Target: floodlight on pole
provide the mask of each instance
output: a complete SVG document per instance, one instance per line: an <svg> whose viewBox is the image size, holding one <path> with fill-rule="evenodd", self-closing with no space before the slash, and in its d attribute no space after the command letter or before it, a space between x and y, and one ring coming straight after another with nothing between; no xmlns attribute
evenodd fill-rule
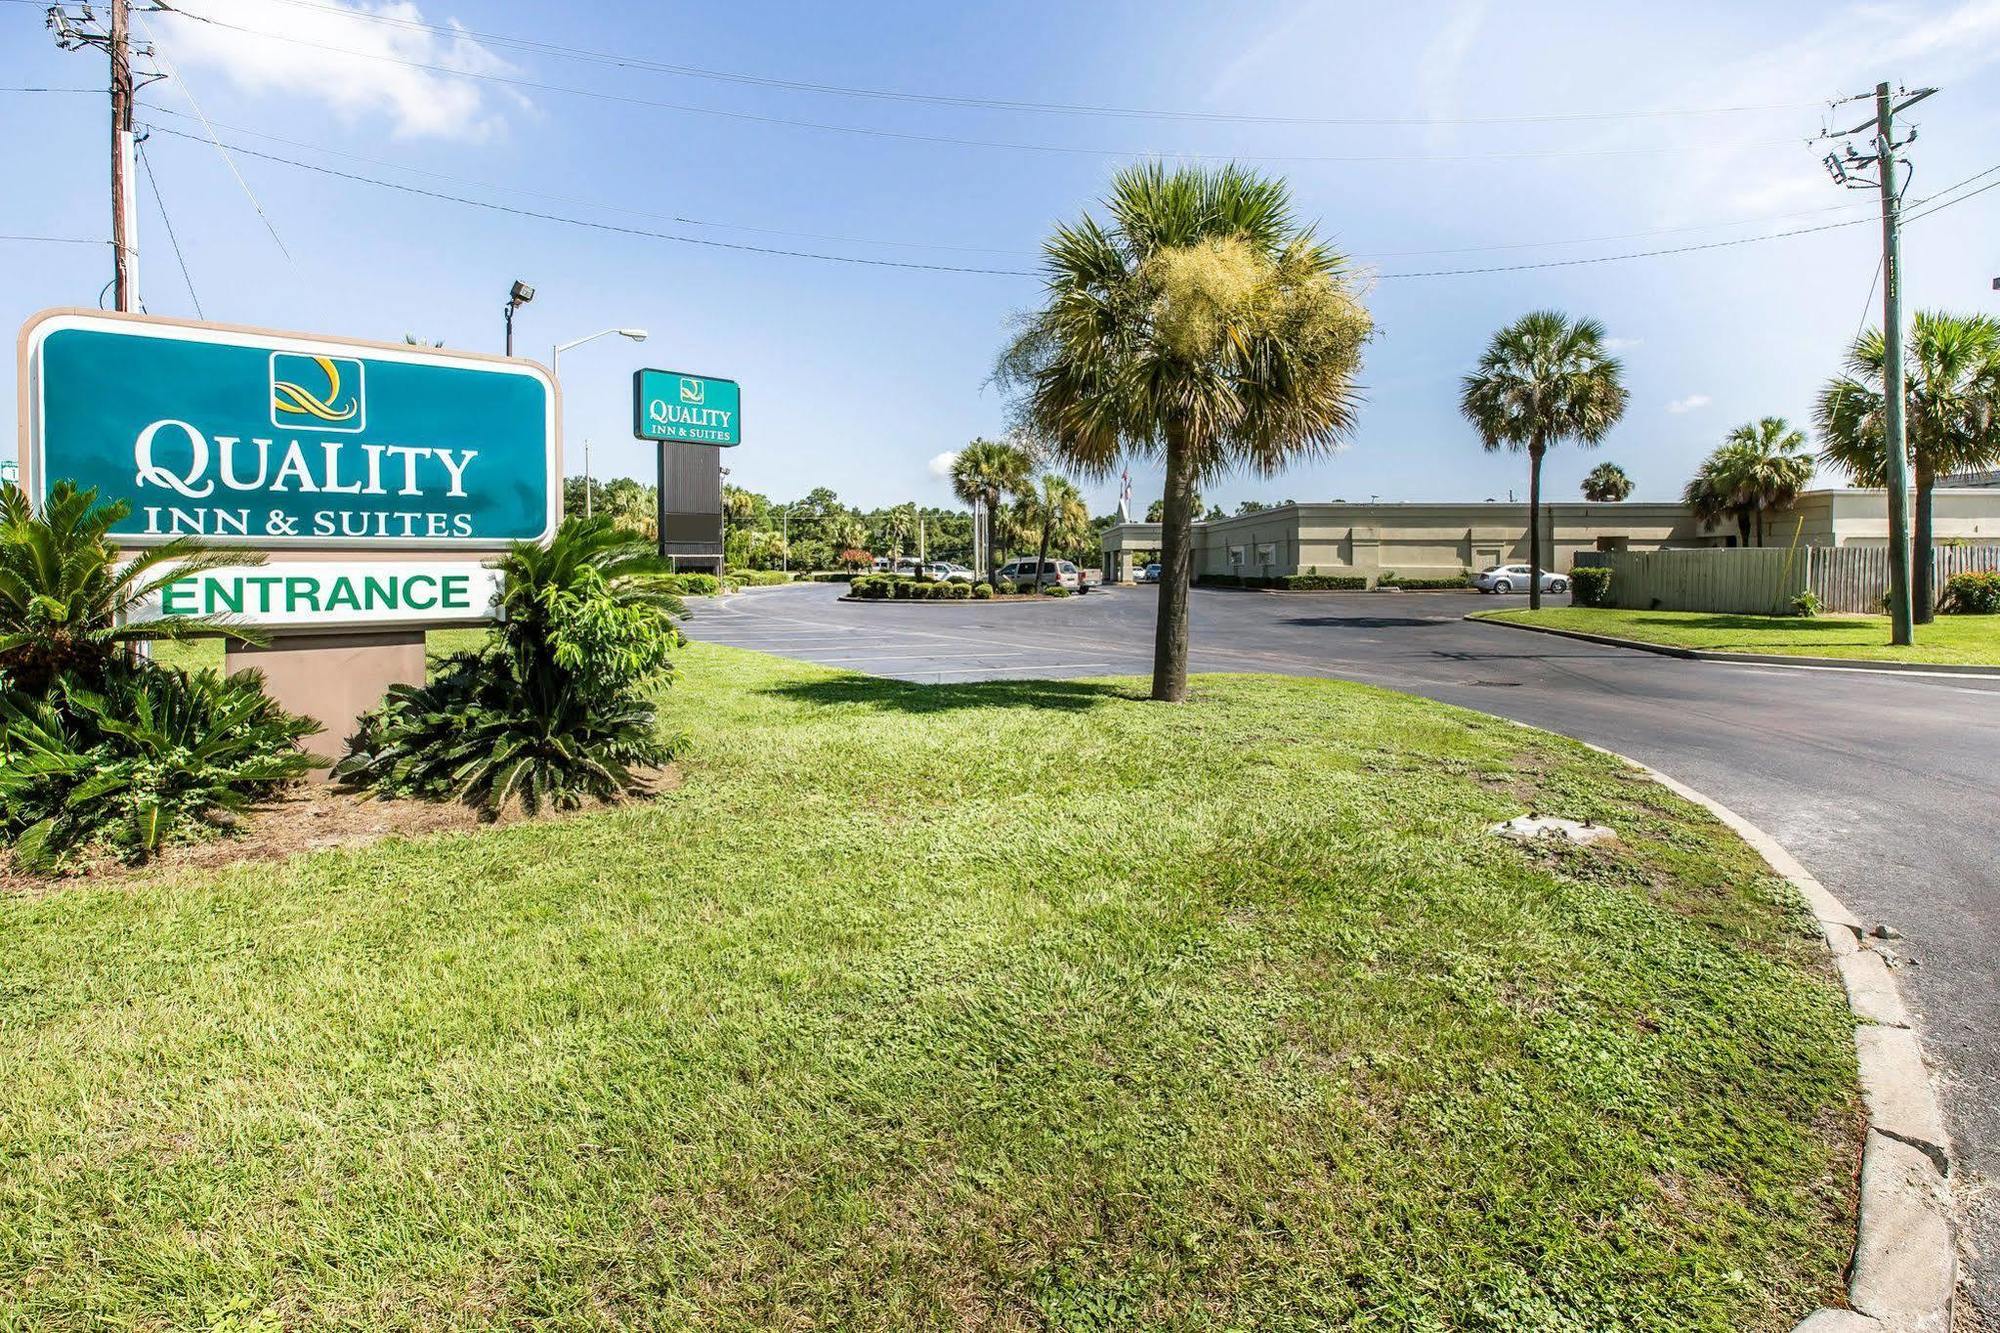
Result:
<svg viewBox="0 0 2000 1333"><path fill-rule="evenodd" d="M505 336L505 353L509 356L513 356L513 317L517 308L532 301L535 295L534 287L519 279L512 283L508 300L504 308Z"/></svg>

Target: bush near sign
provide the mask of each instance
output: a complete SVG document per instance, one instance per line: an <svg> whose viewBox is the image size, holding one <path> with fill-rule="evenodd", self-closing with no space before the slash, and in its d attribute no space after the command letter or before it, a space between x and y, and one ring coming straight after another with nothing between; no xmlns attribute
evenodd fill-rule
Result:
<svg viewBox="0 0 2000 1333"><path fill-rule="evenodd" d="M671 371L643 368L634 374L634 437L657 442L735 446L741 443L740 387L735 381Z"/></svg>

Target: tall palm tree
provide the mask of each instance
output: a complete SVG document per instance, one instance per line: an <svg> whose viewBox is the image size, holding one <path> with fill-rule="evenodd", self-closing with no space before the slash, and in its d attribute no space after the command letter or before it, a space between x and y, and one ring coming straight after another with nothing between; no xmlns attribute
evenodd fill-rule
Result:
<svg viewBox="0 0 2000 1333"><path fill-rule="evenodd" d="M1906 436L1917 487L1911 587L1914 620L1926 624L1934 618L1936 594L1933 584L1933 495L1937 477L1956 470L2000 464L2000 322L1988 316L1926 311L1915 314L1906 352ZM1880 330L1870 330L1857 339L1847 356L1847 372L1827 383L1816 405L1816 424L1822 440L1821 458L1846 470L1860 486L1886 485L1883 415L1885 340Z"/></svg>
<svg viewBox="0 0 2000 1333"><path fill-rule="evenodd" d="M1781 417L1769 416L1735 427L1713 457L1738 510L1754 522L1756 546L1764 545L1766 515L1794 503L1812 478L1815 463L1806 448L1806 435Z"/></svg>
<svg viewBox="0 0 2000 1333"><path fill-rule="evenodd" d="M1028 453L1017 445L980 438L973 441L957 454L951 467L951 483L956 498L969 506L983 506L987 516L987 578L997 586L998 553L1001 525L998 516L1003 496L1017 490L1027 483L1031 468Z"/></svg>
<svg viewBox="0 0 2000 1333"><path fill-rule="evenodd" d="M1372 324L1339 254L1295 220L1285 182L1234 166L1175 168L1150 163L1119 171L1104 202L1109 226L1090 216L1059 227L1044 245L1045 304L1027 316L1000 360L996 378L1015 393L1022 425L1058 462L1087 476L1106 477L1127 454L1163 459L1166 480L1152 698L1176 702L1185 698L1194 493L1202 482L1239 467L1267 476L1296 459L1331 452L1354 428L1358 400L1355 379Z"/></svg>
<svg viewBox="0 0 2000 1333"><path fill-rule="evenodd" d="M1628 474L1617 463L1605 462L1597 465L1587 474L1581 485L1581 490L1586 500L1597 503L1614 503L1621 502L1628 498L1634 489L1634 484Z"/></svg>
<svg viewBox="0 0 2000 1333"><path fill-rule="evenodd" d="M1478 431L1488 452L1506 448L1527 453L1530 460L1529 513L1530 607L1539 609L1541 597L1542 541L1541 469L1548 447L1569 438L1585 446L1596 446L1622 416L1628 399L1620 362L1605 349L1603 324L1591 319L1572 320L1558 311L1535 311L1496 333L1474 371L1462 379L1461 410Z"/></svg>
<svg viewBox="0 0 2000 1333"><path fill-rule="evenodd" d="M1015 527L1038 542L1036 591L1041 592L1051 552L1073 551L1090 532L1090 515L1078 489L1068 480L1054 474L1045 474L1025 485L1019 492L1014 507Z"/></svg>

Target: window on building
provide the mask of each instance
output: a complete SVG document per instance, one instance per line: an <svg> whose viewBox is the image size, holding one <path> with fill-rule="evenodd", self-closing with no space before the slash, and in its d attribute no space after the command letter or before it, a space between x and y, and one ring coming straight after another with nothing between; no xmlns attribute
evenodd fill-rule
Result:
<svg viewBox="0 0 2000 1333"><path fill-rule="evenodd" d="M1276 547L1274 543L1259 543L1257 547L1257 563L1264 566L1274 565L1276 561Z"/></svg>
<svg viewBox="0 0 2000 1333"><path fill-rule="evenodd" d="M1229 546L1229 562L1232 567L1241 567L1245 560L1245 547L1238 545Z"/></svg>

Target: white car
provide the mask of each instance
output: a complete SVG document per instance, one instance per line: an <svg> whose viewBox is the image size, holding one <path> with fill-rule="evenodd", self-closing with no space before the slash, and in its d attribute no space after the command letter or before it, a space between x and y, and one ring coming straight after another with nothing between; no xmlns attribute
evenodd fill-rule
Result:
<svg viewBox="0 0 2000 1333"><path fill-rule="evenodd" d="M1077 591L1081 585L1076 564L1067 560L1049 560L1042 572L1043 585L1059 585L1071 591ZM1012 582L1018 586L1032 586L1036 580L1039 561L1033 557L1010 561L999 569L997 576L1001 581Z"/></svg>
<svg viewBox="0 0 2000 1333"><path fill-rule="evenodd" d="M1161 579L1161 566L1159 562L1149 562L1135 574L1135 582L1157 584Z"/></svg>
<svg viewBox="0 0 2000 1333"><path fill-rule="evenodd" d="M972 571L966 566L944 561L935 561L925 566L926 576L934 580L969 583L973 581Z"/></svg>
<svg viewBox="0 0 2000 1333"><path fill-rule="evenodd" d="M1507 594L1517 591L1526 591L1529 584L1529 566L1525 563L1492 567L1474 576L1473 585L1482 593ZM1562 593L1568 590L1569 582L1566 577L1545 568L1540 571L1541 590L1548 593Z"/></svg>

